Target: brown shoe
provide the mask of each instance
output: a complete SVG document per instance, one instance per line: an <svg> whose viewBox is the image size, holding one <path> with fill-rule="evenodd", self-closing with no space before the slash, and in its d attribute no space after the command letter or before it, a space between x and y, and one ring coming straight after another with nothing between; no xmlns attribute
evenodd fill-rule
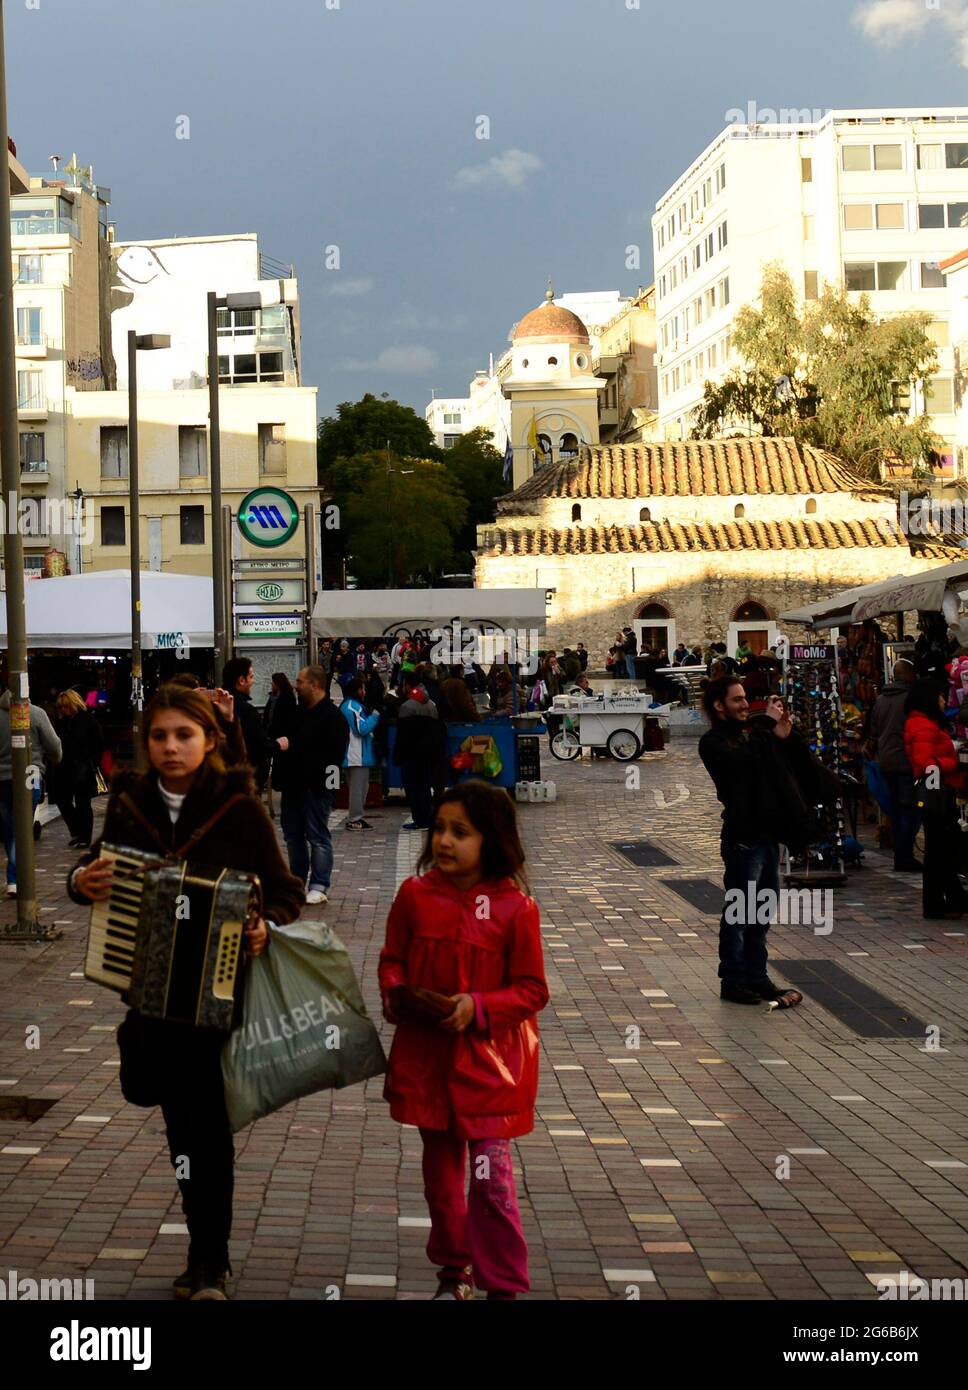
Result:
<svg viewBox="0 0 968 1390"><path fill-rule="evenodd" d="M462 1270L442 1270L438 1276L438 1289L432 1300L459 1301L471 1301L473 1297L473 1287L470 1281L471 1277L471 1271L469 1267Z"/></svg>

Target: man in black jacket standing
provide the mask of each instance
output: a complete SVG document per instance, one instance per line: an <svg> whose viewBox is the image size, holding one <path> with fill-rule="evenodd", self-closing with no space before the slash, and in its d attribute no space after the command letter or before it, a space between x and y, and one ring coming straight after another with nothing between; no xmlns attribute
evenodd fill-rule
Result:
<svg viewBox="0 0 968 1390"><path fill-rule="evenodd" d="M233 696L235 713L240 725L246 749L247 761L254 771L256 783L260 789L264 787L272 760L277 753L285 751L289 747L287 738L272 739L266 731L261 715L251 701L251 691L255 678L251 659L244 657L235 657L226 662L223 669L224 688Z"/></svg>
<svg viewBox="0 0 968 1390"><path fill-rule="evenodd" d="M280 820L292 874L304 884L309 880L306 901L310 906L327 903L334 860L329 824L335 790L340 786L340 773L349 738L349 729L337 706L329 699L327 673L319 666L309 666L300 671L295 684L299 705L288 752L275 763L274 784L281 789Z"/></svg>
<svg viewBox="0 0 968 1390"><path fill-rule="evenodd" d="M712 727L699 739L699 754L714 783L718 798L723 803L721 848L726 896L719 941L721 999L750 1005L775 1000L782 1008L801 1001L797 991L779 989L767 976L767 931L775 918L779 892L779 850L782 833L794 834L797 816L806 810L794 774L804 748L779 698L771 695L764 714L751 717L743 684L734 676L725 676L711 682L703 693L703 707Z"/></svg>

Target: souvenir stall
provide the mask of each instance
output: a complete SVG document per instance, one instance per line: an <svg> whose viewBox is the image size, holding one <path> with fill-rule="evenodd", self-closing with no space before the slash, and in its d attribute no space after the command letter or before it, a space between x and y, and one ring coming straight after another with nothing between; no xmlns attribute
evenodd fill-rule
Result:
<svg viewBox="0 0 968 1390"><path fill-rule="evenodd" d="M846 740L839 687L837 648L829 643L788 644L784 670L784 697L796 728L810 749L830 772L839 778L843 777ZM845 805L839 800L834 807L816 807L817 831L814 841L801 853L794 856L786 849L781 867L786 881L812 886L842 884L846 881L845 862Z"/></svg>

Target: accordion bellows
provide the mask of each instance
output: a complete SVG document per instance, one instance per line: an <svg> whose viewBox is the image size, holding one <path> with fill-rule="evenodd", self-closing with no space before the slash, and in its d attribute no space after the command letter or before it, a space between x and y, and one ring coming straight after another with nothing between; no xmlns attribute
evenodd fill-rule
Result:
<svg viewBox="0 0 968 1390"><path fill-rule="evenodd" d="M147 1016L226 1032L232 1028L235 988L246 921L260 910L259 878L229 869L184 861L166 862L138 850L103 843L100 856L115 861L115 874L110 898L93 906L84 976L124 994L130 1006Z"/></svg>

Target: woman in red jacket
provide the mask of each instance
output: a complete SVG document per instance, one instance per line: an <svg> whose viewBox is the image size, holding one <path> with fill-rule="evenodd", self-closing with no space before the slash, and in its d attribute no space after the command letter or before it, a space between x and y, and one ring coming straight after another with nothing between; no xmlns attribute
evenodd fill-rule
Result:
<svg viewBox="0 0 968 1390"><path fill-rule="evenodd" d="M926 802L924 811L923 916L927 918L959 917L968 905L968 899L961 885L958 871L962 850L956 822L955 796L964 790L965 778L944 717L945 698L936 682L921 680L912 686L905 703L904 747L915 779L925 778ZM943 792L932 794L932 784ZM941 804L932 807L932 800Z"/></svg>
<svg viewBox="0 0 968 1390"><path fill-rule="evenodd" d="M532 1130L538 1078L538 1033L535 1015L547 1004L537 904L519 888L524 860L513 803L505 792L472 779L441 794L418 869L422 872L401 884L389 916L379 972L385 1017L396 1026L384 1092L396 1121L419 1126L424 1145L423 1174L432 1227L426 1253L440 1268L437 1299L470 1299L472 1279L494 1299L510 1299L529 1289L527 1249L518 1212L509 1141ZM466 1144L471 1150L470 1198L465 1193ZM444 1016L420 1018L418 1009L436 1004ZM415 989L435 992L430 1001L410 992Z"/></svg>

